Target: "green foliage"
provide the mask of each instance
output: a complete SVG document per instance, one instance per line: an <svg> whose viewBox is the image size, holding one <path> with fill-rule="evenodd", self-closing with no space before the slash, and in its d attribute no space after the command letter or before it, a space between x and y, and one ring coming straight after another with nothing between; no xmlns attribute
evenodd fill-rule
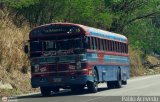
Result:
<svg viewBox="0 0 160 102"><path fill-rule="evenodd" d="M28 6L36 4L39 0L4 0L2 1L6 3L11 7L19 9L18 8L28 7Z"/></svg>
<svg viewBox="0 0 160 102"><path fill-rule="evenodd" d="M36 27L35 26L47 23L56 22L67 22L78 23L90 26L96 27L102 29L124 34L129 38L129 43L135 48L143 51L146 53L152 53L154 52L159 53L160 51L160 35L159 37L160 29L159 31L160 25L160 1L158 0L3 0L3 4L4 3L10 8L15 10L16 11L16 15L23 15L27 20L29 23L31 27Z"/></svg>

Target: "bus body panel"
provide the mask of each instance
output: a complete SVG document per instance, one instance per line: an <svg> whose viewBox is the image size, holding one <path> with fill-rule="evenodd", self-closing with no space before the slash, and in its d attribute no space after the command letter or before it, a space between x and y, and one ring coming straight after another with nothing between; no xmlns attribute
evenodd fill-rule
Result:
<svg viewBox="0 0 160 102"><path fill-rule="evenodd" d="M117 81L118 80L117 77L118 79L118 74L117 73L120 67L121 70L122 80L127 81L125 80L129 79L129 69L128 71L129 67L127 66L113 66L109 65L111 66L96 66L98 71L99 81L99 82L112 81Z"/></svg>
<svg viewBox="0 0 160 102"><path fill-rule="evenodd" d="M41 87L43 86L56 87L60 87L62 88L67 86L76 85L84 85L88 82L86 81L92 81L93 83L93 77L91 76L86 75L83 75L79 76L66 76L68 77L60 76L56 77L54 76L44 77L40 78L42 77L36 77L38 78L33 77L31 80L31 84L33 88L35 88L41 86ZM61 81L54 82L55 79L61 79Z"/></svg>

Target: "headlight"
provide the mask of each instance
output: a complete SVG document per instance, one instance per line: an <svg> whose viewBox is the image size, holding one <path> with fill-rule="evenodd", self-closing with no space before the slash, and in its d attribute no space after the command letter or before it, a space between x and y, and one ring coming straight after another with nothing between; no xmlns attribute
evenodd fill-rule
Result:
<svg viewBox="0 0 160 102"><path fill-rule="evenodd" d="M34 66L35 72L39 72L39 65L36 65Z"/></svg>
<svg viewBox="0 0 160 102"><path fill-rule="evenodd" d="M76 69L81 69L81 62L79 60L76 64Z"/></svg>

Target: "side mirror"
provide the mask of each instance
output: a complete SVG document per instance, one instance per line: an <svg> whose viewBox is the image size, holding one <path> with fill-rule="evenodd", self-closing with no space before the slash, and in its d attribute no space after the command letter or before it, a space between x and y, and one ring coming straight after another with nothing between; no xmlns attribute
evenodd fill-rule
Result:
<svg viewBox="0 0 160 102"><path fill-rule="evenodd" d="M28 45L25 45L24 47L24 51L27 55L29 51L28 49Z"/></svg>

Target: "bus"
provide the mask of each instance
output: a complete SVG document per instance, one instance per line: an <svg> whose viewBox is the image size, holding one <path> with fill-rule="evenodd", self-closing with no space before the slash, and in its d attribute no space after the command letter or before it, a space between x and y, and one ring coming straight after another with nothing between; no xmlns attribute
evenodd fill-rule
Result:
<svg viewBox="0 0 160 102"><path fill-rule="evenodd" d="M40 88L42 96L47 96L51 95L51 92L59 92L60 88L68 88L74 92L83 90L85 86L91 93L96 93L98 90L98 83L106 83L106 87L111 88L121 88L122 86L127 84L127 79L129 79L129 62L128 45L128 41L126 37L122 35L111 32L98 29L79 24L69 23L51 23L47 24L35 28L30 32L28 44L25 45L25 53L29 53L30 62L31 68L31 84L33 88L41 87Z"/></svg>

